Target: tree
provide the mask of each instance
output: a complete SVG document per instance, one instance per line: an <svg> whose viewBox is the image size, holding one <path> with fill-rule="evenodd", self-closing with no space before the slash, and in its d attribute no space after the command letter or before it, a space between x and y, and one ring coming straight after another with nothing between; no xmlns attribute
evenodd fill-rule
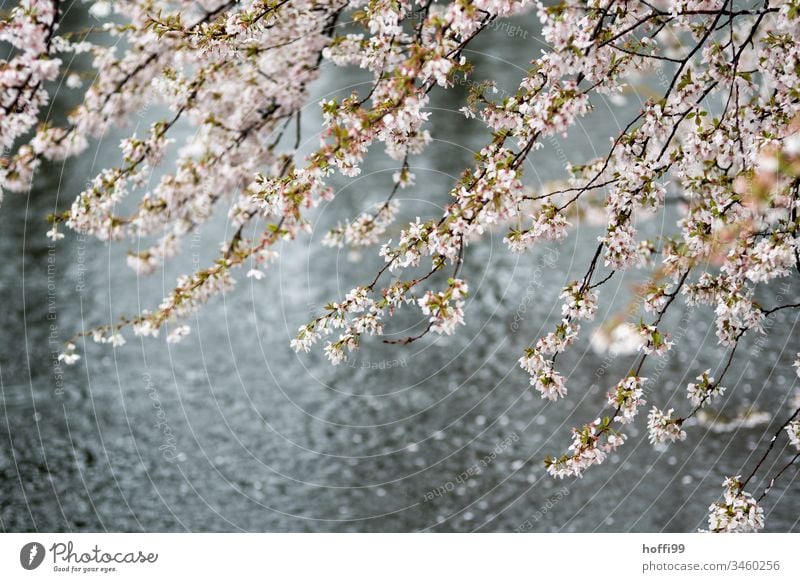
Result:
<svg viewBox="0 0 800 582"><path fill-rule="evenodd" d="M518 361L541 396L557 402L568 390L555 362L597 312L600 288L623 270L642 267L651 274L640 304L649 318L632 330L640 353L633 367L608 393L608 407L597 419L574 429L567 454L544 460L553 477L577 477L627 440L623 431L645 405L645 364L669 351L674 343L661 321L676 299L714 309L718 341L729 350L715 379L709 369L688 385L685 411L650 409L647 419L650 441L664 444L687 438L684 423L725 391L722 383L745 333L764 333L764 321L779 310L799 308L800 304L759 305L754 291L800 271L798 192L800 184L800 3L796 0L766 0L739 5L728 0L565 0L546 4L524 0L292 0L173 2L151 0L99 1L91 7L96 17L116 16L97 29L60 33L60 0L23 0L0 25L0 37L15 48L0 74L3 163L0 180L3 189L25 191L42 160L60 160L80 153L111 124L120 124L151 101L169 106L172 116L153 124L147 135L123 140L121 166L103 170L63 213L52 216L51 239L61 239L66 228L107 241L159 234L150 250L129 255L129 266L149 274L179 252L180 241L209 219L218 200L237 192L230 218L238 228L213 265L183 277L157 308L90 331L95 341L121 346L128 329L138 336L156 336L168 326L167 342L176 342L191 331L181 320L233 285L238 272L261 279L279 241L296 239L308 226L309 210L334 195L328 181L334 173L355 177L367 152L378 141L400 166L386 201L327 234L327 245L378 245L385 263L375 277L324 308L326 313L299 328L293 349L307 353L322 337L330 363L337 365L367 336L381 336L386 321L401 307L419 309L429 323L423 333L393 343L410 343L427 334L454 334L463 321L468 282L458 277L465 247L502 225L513 224L504 239L511 251L523 253L541 241L561 241L584 212L601 211L607 227L582 278L563 289L562 321L555 330L530 344ZM445 213L406 225L397 241L383 240L398 210L395 194L415 181L408 161L430 142L428 96L468 79L472 69L464 49L494 22L531 10L537 11L548 48L531 63L515 94L497 98L491 83L473 83L462 113L482 120L488 128L485 146L454 186ZM667 74L664 93L634 114L603 157L568 168L564 186L533 192L523 184L523 162L551 136L567 132L599 96L618 95L634 75L649 73ZM303 160L298 159L300 113L323 61L366 70L375 77L370 91L320 103L324 118L322 146ZM726 478L724 498L710 506L710 531L754 531L764 526L760 499L745 490L780 438L800 452L800 407L788 416L749 475ZM60 55L90 53L97 76L64 127L38 122L51 83L64 77ZM118 202L140 189L147 169L161 162L179 120L196 126L168 173L142 197L134 214L116 215ZM682 214L672 235L649 241L637 235L637 216L662 211L667 201L681 203ZM269 225L252 240L244 228L256 217L264 217ZM86 39L98 33L119 41L124 50ZM80 357L70 341L60 359L71 364ZM799 452L769 480L771 486L800 456ZM294 126L299 134L294 148L283 145ZM436 287L434 274L450 270L447 283ZM66 74L65 84L77 88L82 81Z"/></svg>

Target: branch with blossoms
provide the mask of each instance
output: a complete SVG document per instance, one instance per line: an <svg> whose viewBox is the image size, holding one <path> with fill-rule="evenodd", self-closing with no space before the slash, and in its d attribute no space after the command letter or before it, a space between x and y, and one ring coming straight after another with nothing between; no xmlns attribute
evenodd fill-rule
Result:
<svg viewBox="0 0 800 582"><path fill-rule="evenodd" d="M384 263L372 279L325 306L323 314L300 327L291 347L306 353L324 338L323 350L332 365L340 364L369 336L383 336L389 320L402 307L417 311L425 326L422 333L386 343L407 344L431 334L454 334L464 322L468 281L459 277L466 247L503 228L510 252L523 253L543 243L565 240L573 222L591 213L605 225L584 276L562 289L561 321L544 337L531 339L518 362L542 398L558 403L568 396L567 381L556 364L597 314L603 287L616 275L635 268L650 270L640 308L653 319L632 327L640 353L629 373L614 384L606 395L609 412L573 430L567 454L544 461L548 472L557 477L579 476L627 441L623 430L658 392L646 389L649 357L664 356L675 344L663 318L677 300L714 311L717 340L729 350L719 372L705 371L686 387L687 413L652 405L647 418L649 441L657 447L687 439L686 421L726 392L722 384L747 333L765 333L764 319L779 310L799 308L795 302L764 309L755 298L759 289L800 272L800 200L800 5L797 0L763 0L740 6L727 0L562 0L547 4L525 0L365 0L256 0L209 3L180 10L167 1L129 0L114 4L118 16L126 21L101 27L108 37L125 42L122 56L88 36L58 31L59 2L25 0L0 26L0 36L19 51L3 67L1 142L8 154L0 169L0 188L25 191L42 159L58 160L84 152L89 142L152 102L170 107L173 115L153 125L148 135L122 141L123 166L102 171L67 211L53 217L52 239L63 238L63 227L104 239L124 240L162 234L154 247L128 255L131 267L148 274L179 254L181 240L208 221L221 199L232 200L229 218L236 228L213 265L182 277L158 308L83 332L70 341L61 359L70 364L79 358L75 342L82 334L119 347L130 329L135 335L154 336L168 326L167 341L179 341L190 332L185 317L234 285L238 266L258 280L277 254L273 247L309 231L314 208L335 196L329 181L336 174L357 177L367 154L379 143L399 166L385 201L336 226L322 240L326 246L379 246ZM418 218L386 241L401 208L396 192L415 183L409 160L429 147L430 92L448 90L473 73L465 49L494 21L536 10L547 49L534 59L512 95L497 98L491 81L473 84L461 112L484 123L488 140L450 191L450 201L440 215ZM620 95L636 76L668 72L663 94L648 99L616 136L604 156L567 167L567 183L535 192L525 186L524 162L535 157L546 139L567 133L600 99ZM800 448L798 411L777 432L748 478L726 478L724 498L709 508L710 531L751 531L764 527L761 499L799 457L791 457L758 498L744 491L779 437ZM303 160L298 159L301 110L323 63L363 69L373 76L367 91L322 101L321 144ZM45 122L26 140L47 98L43 83L60 75L59 53L91 53L97 78L63 128ZM655 241L639 236L638 225L646 216L665 211L667 192L682 203L673 231ZM149 167L162 164L179 120L197 129L177 150L175 164L151 189L142 180ZM136 213L118 217L117 204L141 194ZM257 217L267 224L251 241L244 233ZM293 121L298 129L293 148L282 139ZM452 271L444 284L438 275L449 265Z"/></svg>

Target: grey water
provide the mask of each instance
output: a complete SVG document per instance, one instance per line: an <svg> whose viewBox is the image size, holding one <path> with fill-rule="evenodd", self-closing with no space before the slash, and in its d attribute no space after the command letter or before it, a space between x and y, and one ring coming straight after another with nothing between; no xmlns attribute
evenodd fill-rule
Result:
<svg viewBox="0 0 800 582"><path fill-rule="evenodd" d="M796 314L778 311L767 335L748 337L726 380L728 391L715 412L731 418L744 408L770 412L775 419L723 433L701 423L687 426L688 440L657 450L647 443L645 411L628 431L629 442L581 479L554 480L545 474L542 458L566 452L571 428L605 411L605 392L629 369L635 355L611 357L588 346L591 329L623 312L642 273L633 271L604 285L596 323L585 327L580 341L558 363L568 380L568 398L555 404L541 400L516 362L523 349L559 321L559 289L584 273L601 229L581 220L567 241L517 256L504 248L502 228L467 247L463 275L471 284L465 326L453 337L428 336L407 346L390 346L372 338L344 366L330 367L319 351L297 356L288 345L297 328L357 284L370 280L382 262L373 247L355 252L320 247L324 230L383 199L391 187L392 164L377 145L361 177L336 181L337 197L313 214L314 233L280 245L280 257L260 282L241 277L236 288L189 320L193 333L180 344L133 337L120 349L86 343L79 364L68 369L54 364L62 341L76 332L157 305L179 275L211 262L230 229L224 200L214 221L184 244L184 253L161 272L142 278L125 266L125 253L137 241L107 244L69 233L55 245L45 237L45 215L65 207L99 169L119 162L118 142L124 131L114 131L77 160L44 166L30 195L6 193L0 211L0 524L2 531L543 531L692 531L705 526L706 508L720 496L723 477L751 471L795 392ZM400 193L404 213L391 235L396 237L402 221L439 216L453 182L488 137L479 122L461 116L465 86L435 93L431 106L434 142L425 154L411 159L418 185ZM686 412L685 385L705 368L715 369L726 353L715 342L711 312L690 313L677 301L667 327L679 340L667 359L650 361L642 373L651 378L647 404ZM620 104L594 100L595 111L566 137L550 140L526 164L526 181L532 188L563 176L566 161L581 162L599 154L650 93L659 92L658 81L643 79ZM479 78L496 78L501 91L510 91L543 46L533 17L491 29L469 49ZM767 531L799 531L800 486L796 471L788 471L766 499ZM304 114L305 151L318 143L319 99L366 86L363 75L326 67ZM425 322L405 315L386 329L396 338L420 332ZM641 226L652 235L675 231L673 208ZM790 456L782 448L769 457L764 475L774 473ZM797 274L778 284L785 302L798 291ZM68 95L56 98L56 112L70 106Z"/></svg>

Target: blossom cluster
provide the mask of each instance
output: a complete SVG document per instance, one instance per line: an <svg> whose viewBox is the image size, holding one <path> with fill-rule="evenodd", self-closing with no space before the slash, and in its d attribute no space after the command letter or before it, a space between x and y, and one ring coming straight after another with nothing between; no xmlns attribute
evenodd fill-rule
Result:
<svg viewBox="0 0 800 582"><path fill-rule="evenodd" d="M759 289L800 270L800 5L794 0L737 8L728 0L537 2L524 0L205 0L199 3L134 0L93 4L100 42L85 31L61 31L59 0L22 0L0 23L0 38L14 49L0 67L0 191L27 191L43 160L61 160L85 152L90 143L154 104L167 115L120 143L118 165L100 170L66 208L51 215L50 239L60 240L68 229L106 241L136 241L126 261L140 275L154 273L180 254L182 243L225 205L233 232L213 264L182 276L157 307L87 331L96 342L121 347L127 333L156 338L165 327L167 342L179 342L191 332L184 319L236 284L238 269L258 281L278 255L274 247L310 232L317 206L334 199L333 176L355 177L377 144L399 166L389 198L329 230L324 245L378 246L379 271L370 283L359 285L299 329L291 347L307 353L324 337L323 351L332 364L342 363L366 336L384 336L388 318L404 305L428 325L421 334L387 343L410 343L429 333L452 334L464 323L468 282L462 271L466 247L501 230L508 250L518 253L568 238L572 225L584 220L603 227L585 275L562 289L561 321L543 337L532 339L519 359L534 389L551 402L567 397L567 378L556 369L556 358L580 341L581 325L594 320L599 309L598 288L620 271L645 268L651 276L639 298L644 318L638 325L614 322L607 347L638 353L636 366L607 393L613 413L575 429L568 454L546 462L550 474L579 476L626 440L616 426L631 423L644 403L642 370L650 356L665 356L674 344L663 317L678 299L713 312L717 339L731 357L745 334L769 332L768 315L797 305L761 306ZM431 92L448 90L474 74L467 46L493 22L535 10L545 45L510 93L499 93L493 81L473 82L461 112L488 137L454 185L444 209L392 228L403 207L395 193L414 184L408 158L425 153L433 140ZM601 102L620 103L631 84L667 73L666 80L595 159L570 161L563 187L534 191L526 185L525 164L549 139L567 133ZM317 147L301 157L301 113L323 63L360 69L373 80L368 89L329 96L319 104L323 122ZM687 387L693 410L684 415L652 407L647 424L653 445L685 439L684 422L721 393L726 364L716 381L706 371ZM734 481L726 482L726 505L713 510L715 531L755 526L763 519ZM83 96L63 124L41 119L51 80ZM672 230L654 240L643 237L640 223L663 212L668 202L680 202ZM91 76L61 70L65 54L91 57ZM80 358L71 340L60 359L69 365ZM797 425L786 424L786 433L796 447ZM155 166L162 167L159 179L149 182ZM175 128L189 125L185 138Z"/></svg>
<svg viewBox="0 0 800 582"><path fill-rule="evenodd" d="M429 291L422 297L417 302L423 314L429 317L432 331L449 335L454 333L457 325L464 324L463 313L464 301L468 292L467 284L462 279L451 279L445 291L436 293Z"/></svg>
<svg viewBox="0 0 800 582"><path fill-rule="evenodd" d="M552 360L546 359L539 351L532 349L528 349L520 359L519 364L530 376L530 383L536 390L540 392L541 397L554 401L564 397L567 392L565 378L555 370Z"/></svg>
<svg viewBox="0 0 800 582"><path fill-rule="evenodd" d="M569 448L569 453L557 459L549 457L545 458L545 465L549 474L555 477L562 478L569 476L581 477L584 471L591 466L601 464L610 452L612 452L625 442L627 436L610 428L612 422L606 417L602 419L597 419L579 429L573 429L572 443Z"/></svg>
<svg viewBox="0 0 800 582"><path fill-rule="evenodd" d="M22 0L12 10L7 19L0 22L0 41L7 43L15 49L13 56L0 67L0 125L3 129L0 133L0 148L4 151L11 149L16 140L28 132L37 122L40 109L48 103L48 95L42 88L42 83L56 79L62 62L54 54L53 42L59 19L59 4L57 0ZM2 175L4 182L9 175Z"/></svg>
<svg viewBox="0 0 800 582"><path fill-rule="evenodd" d="M724 393L725 388L715 381L710 375L711 370L707 370L696 378L696 382L688 384L687 389L688 394L687 396L693 405L700 407L711 401L714 398L720 396Z"/></svg>
<svg viewBox="0 0 800 582"><path fill-rule="evenodd" d="M791 445L800 451L800 421L793 421L787 424L785 429L788 435L789 440Z"/></svg>
<svg viewBox="0 0 800 582"><path fill-rule="evenodd" d="M685 440L686 436L686 432L681 428L682 424L682 420L673 417L674 409L671 408L665 412L653 406L648 416L648 423L647 425L651 444L661 444L665 443Z"/></svg>
<svg viewBox="0 0 800 582"><path fill-rule="evenodd" d="M614 406L618 411L618 415L613 419L617 422L624 424L631 423L638 412L639 407L646 403L643 397L643 388L646 378L642 378L635 376L631 376L619 382L613 391L608 393L608 401L609 405Z"/></svg>
<svg viewBox="0 0 800 582"><path fill-rule="evenodd" d="M726 478L723 484L724 490L723 499L709 506L708 526L710 531L715 532L744 533L757 531L764 528L764 512L750 493L744 491L740 476Z"/></svg>

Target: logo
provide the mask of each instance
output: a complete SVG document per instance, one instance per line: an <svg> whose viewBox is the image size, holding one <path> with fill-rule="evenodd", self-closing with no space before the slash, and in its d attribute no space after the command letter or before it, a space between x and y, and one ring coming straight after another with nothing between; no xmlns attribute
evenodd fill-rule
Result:
<svg viewBox="0 0 800 582"><path fill-rule="evenodd" d="M23 546L20 552L20 562L23 568L27 570L33 570L40 566L45 557L45 549L43 545L37 542L30 542Z"/></svg>

